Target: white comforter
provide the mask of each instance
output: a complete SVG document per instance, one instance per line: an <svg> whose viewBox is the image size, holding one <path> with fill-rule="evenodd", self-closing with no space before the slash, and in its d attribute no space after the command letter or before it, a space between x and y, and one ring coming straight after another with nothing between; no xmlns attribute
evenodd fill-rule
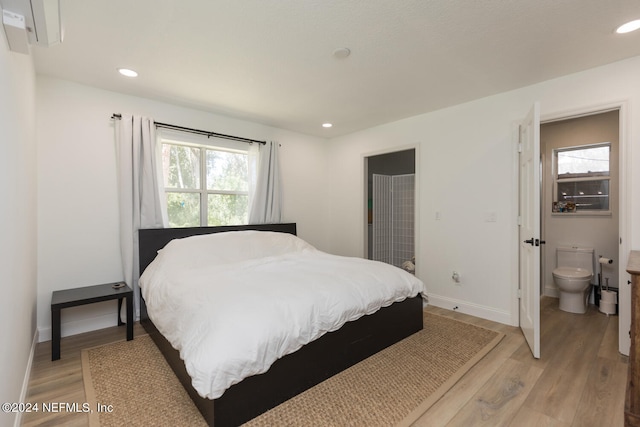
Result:
<svg viewBox="0 0 640 427"><path fill-rule="evenodd" d="M193 237L172 241L145 271L139 282L151 320L180 354L192 379L193 386L201 396L212 399L220 397L227 388L249 376L266 372L274 361L348 322L396 302L426 292L423 283L412 275L396 267L363 259L335 256L320 251L294 236L278 233L244 231Z"/></svg>

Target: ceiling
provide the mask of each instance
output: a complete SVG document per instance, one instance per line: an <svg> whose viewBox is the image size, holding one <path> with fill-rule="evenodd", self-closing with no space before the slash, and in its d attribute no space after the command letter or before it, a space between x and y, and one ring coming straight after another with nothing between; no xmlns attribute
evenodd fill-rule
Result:
<svg viewBox="0 0 640 427"><path fill-rule="evenodd" d="M576 72L640 54L640 31L621 36L614 33L616 26L640 16L640 0L270 0L60 0L65 42L48 48L31 47L38 73L105 89L145 97L318 136L333 137ZM122 77L115 70L120 67L134 68L140 75L134 79ZM342 46L351 49L351 55L341 59L332 54ZM331 130L320 127L323 122L333 122ZM0 0L4 4L24 0Z"/></svg>

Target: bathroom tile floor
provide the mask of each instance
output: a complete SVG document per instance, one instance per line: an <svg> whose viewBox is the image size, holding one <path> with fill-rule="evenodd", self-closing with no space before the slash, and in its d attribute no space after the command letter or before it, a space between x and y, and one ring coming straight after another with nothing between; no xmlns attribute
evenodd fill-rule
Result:
<svg viewBox="0 0 640 427"><path fill-rule="evenodd" d="M541 359L534 360L520 329L435 307L428 307L428 311L506 333L505 338L426 413L416 422L415 426L543 426L568 427L603 426L622 427L628 358L618 353L618 316L605 316L591 305L585 315L579 315L559 311L557 299L544 297L541 302Z"/></svg>

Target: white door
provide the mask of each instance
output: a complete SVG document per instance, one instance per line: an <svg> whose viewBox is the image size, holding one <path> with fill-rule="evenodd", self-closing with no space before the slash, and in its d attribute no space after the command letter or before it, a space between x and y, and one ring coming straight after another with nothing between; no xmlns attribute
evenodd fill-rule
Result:
<svg viewBox="0 0 640 427"><path fill-rule="evenodd" d="M539 105L537 102L520 125L519 140L519 233L519 316L520 326L535 358L540 358L540 136L540 128Z"/></svg>

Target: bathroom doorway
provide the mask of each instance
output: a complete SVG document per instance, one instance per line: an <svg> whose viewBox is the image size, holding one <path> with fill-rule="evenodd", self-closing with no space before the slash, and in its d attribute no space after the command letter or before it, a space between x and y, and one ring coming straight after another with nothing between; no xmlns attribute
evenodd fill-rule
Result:
<svg viewBox="0 0 640 427"><path fill-rule="evenodd" d="M365 157L366 189L366 222L365 245L368 259L385 262L415 273L415 218L416 196L416 149L411 149L399 151Z"/></svg>
<svg viewBox="0 0 640 427"><path fill-rule="evenodd" d="M540 129L541 161L541 234L546 243L541 249L541 295L558 298L559 293L553 279L552 271L556 266L556 251L558 247L575 246L594 249L593 277L592 284L600 285L599 274L602 267L602 285L617 290L621 281L619 274L620 198L620 108L566 119L543 122ZM601 267L597 260L600 256L612 259L613 263ZM598 303L599 294L592 294L589 300L591 304Z"/></svg>

